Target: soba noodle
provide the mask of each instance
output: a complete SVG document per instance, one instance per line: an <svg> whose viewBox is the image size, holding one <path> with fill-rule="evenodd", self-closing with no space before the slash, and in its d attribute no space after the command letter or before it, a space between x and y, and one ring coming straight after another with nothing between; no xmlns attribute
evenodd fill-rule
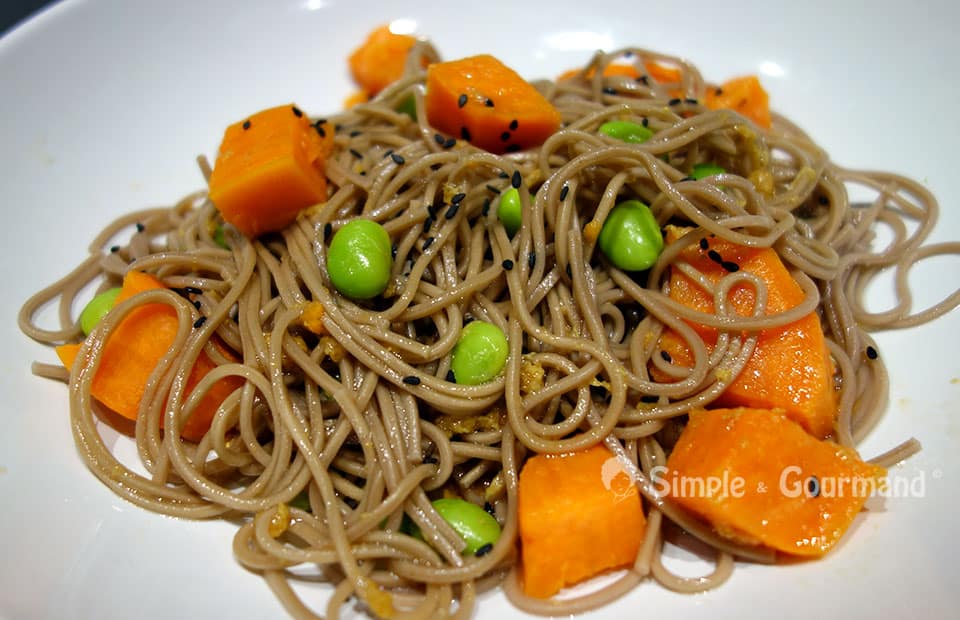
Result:
<svg viewBox="0 0 960 620"><path fill-rule="evenodd" d="M90 256L66 277L27 300L19 316L22 331L45 344L80 340L74 309L92 285L112 288L130 268L153 273L171 287L122 302L91 333L70 376L61 367L35 364L35 373L68 381L71 422L80 455L95 474L121 497L158 513L189 518L229 517L241 523L232 548L239 563L262 574L292 617L315 617L290 586L295 565L313 565L334 588L325 612L332 617L355 596L373 615L393 604L404 618L469 617L480 592L502 585L514 604L532 613L567 614L603 605L648 577L684 593L716 587L733 571L733 558L772 562L772 552L730 542L657 493L648 473L664 461L689 409L711 403L739 373L756 344L756 330L788 324L815 310L820 315L836 366L839 409L834 440L852 447L872 428L885 408L888 386L882 359L866 360L872 330L911 326L943 314L960 303L960 290L922 312L913 310L905 276L913 263L930 255L960 253L960 243L922 245L937 217L937 201L922 185L893 174L849 171L838 166L800 129L776 114L771 131L759 131L737 114L707 109L698 102L708 86L692 64L638 48L598 55L572 80L536 84L561 113L564 127L537 149L499 157L437 134L425 119L420 55L436 55L424 44L413 53L406 76L372 101L336 115L336 149L327 166L332 195L281 232L250 241L227 227L228 250L211 237L220 215L202 192L187 197L173 207L133 212L112 223L92 242ZM529 453L573 451L602 441L628 464L648 507L649 532L632 569L601 590L563 602L528 599L516 585L517 473ZM744 273L731 273L717 286L724 290L745 280L757 287L757 312L751 318L724 311L706 321L722 333L712 352L685 321L702 318L666 295L669 269L692 269L679 264L680 251L710 234L748 246L774 247L801 285L806 301L786 312L764 316L764 284ZM134 430L142 475L115 459L97 432L97 418L107 415L91 395L91 381L103 344L126 314L142 304L174 307L182 329L148 385ZM344 223L360 215L382 223L395 243L394 271L387 293L370 303L355 303L339 295L326 278L326 240ZM627 196L649 203L659 222L694 226L693 232L669 245L644 277L614 269L581 230ZM504 374L491 382L472 387L447 380L451 350L464 323L474 318L492 322L507 334L511 349ZM431 507L430 498L446 487L494 512L504 531L492 550L481 557L461 557L462 540ZM671 574L659 559L671 522L715 549L716 570L693 580ZM222 376L239 376L244 384L222 404L209 433L196 446L160 429L180 427L206 389ZM602 75L607 63L651 60L682 68L682 100L657 83ZM522 179L523 225L511 239L496 217L497 197L517 175ZM870 312L862 298L871 278L889 268L896 272L898 304L884 313ZM643 121L656 135L644 144L628 145L598 134L599 124L618 117ZM659 335L668 327L682 334L698 363L689 370L673 367L659 356ZM220 364L185 397L186 377L202 350ZM299 317L309 301L321 302L327 336L305 331ZM699 181L687 176L694 162L715 162L730 172ZM42 306L58 301L60 329L46 330L37 324ZM894 230L894 239L880 252L870 244L880 222ZM919 448L909 441L878 460L895 463ZM417 121L395 110L410 94L416 98ZM421 528L423 541L400 532L404 515ZM214 336L243 358L232 363L211 343ZM874 197L853 205L847 198L852 185ZM668 384L651 379L651 364L676 378ZM288 506L305 491L311 510ZM773 191L757 190L758 175L767 175ZM133 228L128 243L109 245ZM453 210L451 196L464 195Z"/></svg>

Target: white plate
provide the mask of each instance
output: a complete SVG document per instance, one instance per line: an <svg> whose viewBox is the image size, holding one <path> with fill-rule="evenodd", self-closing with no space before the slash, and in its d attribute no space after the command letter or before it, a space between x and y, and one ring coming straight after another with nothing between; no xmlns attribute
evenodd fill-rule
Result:
<svg viewBox="0 0 960 620"><path fill-rule="evenodd" d="M336 0L173 2L75 1L59 4L0 39L0 199L2 203L2 329L4 337L0 445L0 537L0 615L9 618L281 617L282 611L260 579L236 566L230 550L232 526L217 522L192 523L150 514L115 497L82 466L71 440L64 387L31 376L30 360L54 361L53 353L21 335L14 322L21 301L84 257L86 245L105 222L124 211L171 202L202 185L193 156L213 153L225 125L257 109L290 100L315 113L334 111L350 89L344 57L374 25L398 18L413 19L418 33L431 36L446 58L493 50L526 76L551 76L586 59L594 48L636 44L687 56L713 79L760 71L775 108L791 116L845 165L898 171L923 181L942 200L943 216L934 237L943 240L960 237L956 150L960 44L953 33L960 16L953 2L919 10L910 2L874 2L868 10L829 1L770 3L704 1L633 3L599 1L531 3L405 1L401 3ZM743 566L723 588L700 596L680 596L647 582L622 601L589 617L847 617L946 616L958 601L958 515L960 363L957 353L960 311L927 326L877 336L892 376L889 412L862 447L872 455L913 434L924 443L924 452L893 472L896 476L924 478L923 496L887 500L882 509L862 516L841 546L823 561L776 567ZM925 300L960 285L957 260L943 258L918 271L915 281ZM499 595L490 595L479 604L478 618L523 618Z"/></svg>

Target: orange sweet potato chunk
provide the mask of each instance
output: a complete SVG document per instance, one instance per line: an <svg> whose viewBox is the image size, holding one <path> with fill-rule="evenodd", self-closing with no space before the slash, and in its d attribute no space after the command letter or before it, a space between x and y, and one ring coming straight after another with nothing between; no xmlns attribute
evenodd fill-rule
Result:
<svg viewBox="0 0 960 620"><path fill-rule="evenodd" d="M812 437L779 410L739 409L694 410L667 462L667 470L662 481L675 501L707 521L720 534L745 543L758 543L792 555L813 557L825 554L840 540L871 493L883 488L885 469L862 461L856 453L837 444Z"/></svg>
<svg viewBox="0 0 960 620"><path fill-rule="evenodd" d="M151 373L174 341L178 327L177 311L165 304L149 304L132 310L120 323L105 344L100 363L92 382L91 392L93 397L115 412L131 420L136 420L140 403ZM220 403L243 383L239 377L229 377L220 380L208 391L182 429L181 436L192 441L199 441L209 428ZM153 276L142 272L132 271L125 276L116 304L147 290L167 288L162 282ZM188 396L193 387L216 366L205 353L200 353L188 379L186 392ZM57 347L56 352L66 368L71 369L80 348L80 344L68 344Z"/></svg>
<svg viewBox="0 0 960 620"><path fill-rule="evenodd" d="M410 35L393 33L386 24L372 31L364 42L350 55L348 62L353 78L368 96L374 96L387 86L402 77L409 52L416 43L416 38Z"/></svg>
<svg viewBox="0 0 960 620"><path fill-rule="evenodd" d="M599 445L587 450L557 455L542 454L529 458L519 477L518 510L522 555L523 589L528 596L548 598L568 586L608 570L628 565L634 561L645 533L646 522L637 488L626 470L605 447Z"/></svg>
<svg viewBox="0 0 960 620"><path fill-rule="evenodd" d="M333 130L328 126L319 131L295 105L289 104L264 110L230 126L226 129L209 182L209 197L225 219L248 237L282 229L291 223L302 209L327 200L325 161L333 147Z"/></svg>
<svg viewBox="0 0 960 620"><path fill-rule="evenodd" d="M467 141L494 154L533 147L542 143L559 128L561 119L558 111L534 87L506 65L490 55L479 55L458 60L433 64L428 67L425 104L428 120L437 129Z"/></svg>
<svg viewBox="0 0 960 620"><path fill-rule="evenodd" d="M812 313L793 323L761 332L754 352L741 373L730 385L717 401L718 405L781 409L815 436L823 439L833 431L837 408L833 379L834 368L818 316ZM695 245L684 250L681 257L715 283L729 272L712 258L709 252L716 252L722 260L736 264L739 269L757 275L768 287L767 315L782 312L798 305L803 300L803 292L773 249L741 246L710 236L707 250ZM714 312L713 297L675 268L670 275L670 297L688 307L707 313ZM667 330L661 338L661 347L671 356L673 363L683 366L693 366L693 357L686 344L675 332ZM731 292L731 304L738 314L751 315L755 298L754 290L746 285L737 285ZM717 330L693 323L693 327L710 347L716 343ZM689 229L667 227L667 242L675 241ZM654 372L656 379L665 380L659 373Z"/></svg>
<svg viewBox="0 0 960 620"><path fill-rule="evenodd" d="M768 94L756 76L751 75L732 79L724 83L717 89L707 89L704 102L707 107L713 109L731 109L752 120L758 125L765 128L770 128L772 124Z"/></svg>

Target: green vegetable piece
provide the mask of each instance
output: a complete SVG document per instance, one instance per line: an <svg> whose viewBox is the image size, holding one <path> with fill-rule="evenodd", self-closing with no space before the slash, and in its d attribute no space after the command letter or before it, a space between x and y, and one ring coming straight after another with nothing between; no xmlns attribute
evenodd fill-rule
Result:
<svg viewBox="0 0 960 620"><path fill-rule="evenodd" d="M416 112L416 105L414 96L411 94L406 98L397 106L396 111L408 115L411 119L416 120L417 117Z"/></svg>
<svg viewBox="0 0 960 620"><path fill-rule="evenodd" d="M288 504L291 507L299 509L306 512L312 512L308 492L305 490L297 494Z"/></svg>
<svg viewBox="0 0 960 620"><path fill-rule="evenodd" d="M522 205L518 190L512 187L501 194L498 212L499 219L511 237L520 229L522 222Z"/></svg>
<svg viewBox="0 0 960 620"><path fill-rule="evenodd" d="M212 239L216 244L224 249L231 249L227 241L223 226L218 224L215 228L212 235Z"/></svg>
<svg viewBox="0 0 960 620"><path fill-rule="evenodd" d="M451 367L456 383L467 385L477 385L487 382L500 374L504 367L509 351L508 342L502 330L493 324L478 320L470 323L463 328L459 339L452 351Z"/></svg>
<svg viewBox="0 0 960 620"><path fill-rule="evenodd" d="M649 207L637 200L628 200L617 205L612 209L605 221L598 238L600 249L615 266L626 271L638 271L648 269L654 265L664 246L661 230Z"/></svg>
<svg viewBox="0 0 960 620"><path fill-rule="evenodd" d="M700 180L706 177L713 176L719 174L723 174L727 171L722 167L714 164L704 163L694 164L691 175L695 180Z"/></svg>
<svg viewBox="0 0 960 620"><path fill-rule="evenodd" d="M85 336L90 334L97 324L112 308L117 297L122 289L119 288L112 288L98 294L88 302L81 312L79 319L81 328Z"/></svg>
<svg viewBox="0 0 960 620"><path fill-rule="evenodd" d="M610 121L601 125L599 129L600 133L619 140L629 143L643 143L653 136L653 132L642 125L628 121Z"/></svg>
<svg viewBox="0 0 960 620"><path fill-rule="evenodd" d="M391 240L385 229L379 224L371 220L357 219L349 222L335 233L330 243L327 258L327 267L329 276L333 284L340 293L353 299L370 299L382 293L386 288L389 281L393 265Z"/></svg>
<svg viewBox="0 0 960 620"><path fill-rule="evenodd" d="M466 546L462 553L467 555L472 554L487 544L494 545L500 537L501 529L496 519L482 508L470 502L455 498L443 498L432 501L432 504L437 511L466 542Z"/></svg>

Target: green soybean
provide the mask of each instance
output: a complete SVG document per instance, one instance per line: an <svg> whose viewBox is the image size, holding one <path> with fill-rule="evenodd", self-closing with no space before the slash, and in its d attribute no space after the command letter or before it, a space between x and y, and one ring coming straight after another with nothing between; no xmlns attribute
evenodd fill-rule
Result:
<svg viewBox="0 0 960 620"><path fill-rule="evenodd" d="M98 294L88 302L81 312L79 319L81 329L85 335L89 335L101 319L110 311L113 306L115 301L121 290L120 288L112 288Z"/></svg>
<svg viewBox="0 0 960 620"><path fill-rule="evenodd" d="M412 120L416 120L416 104L414 96L411 94L399 103L396 109L399 112L408 115Z"/></svg>
<svg viewBox="0 0 960 620"><path fill-rule="evenodd" d="M227 241L225 233L223 226L218 224L215 228L212 235L213 240L216 244L224 249L231 249Z"/></svg>
<svg viewBox="0 0 960 620"><path fill-rule="evenodd" d="M664 243L660 228L649 207L637 200L628 200L615 206L608 215L599 234L598 243L601 250L616 267L626 271L638 271L648 269L654 265L662 250Z"/></svg>
<svg viewBox="0 0 960 620"><path fill-rule="evenodd" d="M653 136L653 132L643 125L627 121L616 120L614 121L609 121L601 125L599 129L600 133L619 140L629 143L643 143Z"/></svg>
<svg viewBox="0 0 960 620"><path fill-rule="evenodd" d="M519 191L515 188L511 188L501 194L498 211L498 218L504 226L508 234L512 236L520 229L522 222L522 204L519 195Z"/></svg>
<svg viewBox="0 0 960 620"><path fill-rule="evenodd" d="M691 175L695 180L700 180L706 177L713 176L719 174L723 174L726 172L724 168L714 164L704 163L694 164Z"/></svg>
<svg viewBox="0 0 960 620"><path fill-rule="evenodd" d="M371 220L357 219L349 222L335 233L330 243L327 256L327 270L332 283L341 294L354 299L369 299L382 293L386 288L389 281L393 265L391 242L389 235L381 225Z"/></svg>
<svg viewBox="0 0 960 620"><path fill-rule="evenodd" d="M501 329L493 324L478 320L470 323L464 327L452 352L451 367L456 382L465 385L477 385L487 382L500 374L504 367L509 351L509 347L506 337Z"/></svg>
<svg viewBox="0 0 960 620"><path fill-rule="evenodd" d="M501 529L496 519L482 508L470 502L456 498L443 498L432 501L432 504L437 511L465 541L466 546L462 554L473 554L482 547L495 544L501 535Z"/></svg>

